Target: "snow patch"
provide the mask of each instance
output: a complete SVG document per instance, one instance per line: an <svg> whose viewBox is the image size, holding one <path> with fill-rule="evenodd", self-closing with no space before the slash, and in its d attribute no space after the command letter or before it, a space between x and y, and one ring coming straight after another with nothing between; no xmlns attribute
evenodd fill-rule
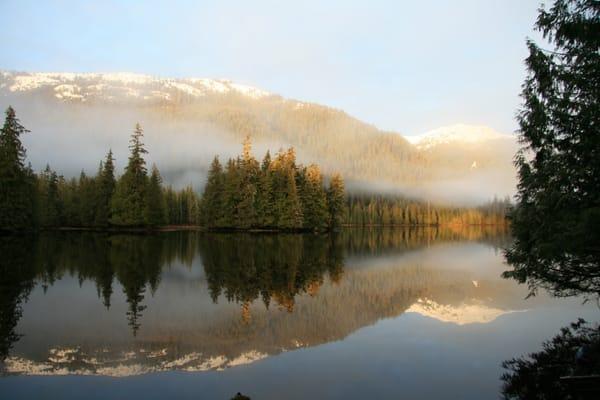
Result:
<svg viewBox="0 0 600 400"><path fill-rule="evenodd" d="M488 323L493 321L500 316L506 314L514 312L509 310L503 310L486 306L482 304L475 302L471 304L464 304L456 306L440 304L432 300L424 298L419 298L406 312L413 313L417 313L421 315L439 320L439 321L453 323L459 325L463 325L477 323Z"/></svg>
<svg viewBox="0 0 600 400"><path fill-rule="evenodd" d="M461 124L438 128L427 132L421 135L413 136L405 136L404 138L418 147L425 150L441 144L458 143L464 143L471 144L482 143L486 141L505 139L512 139L511 135L504 134L497 131L490 127L484 126Z"/></svg>

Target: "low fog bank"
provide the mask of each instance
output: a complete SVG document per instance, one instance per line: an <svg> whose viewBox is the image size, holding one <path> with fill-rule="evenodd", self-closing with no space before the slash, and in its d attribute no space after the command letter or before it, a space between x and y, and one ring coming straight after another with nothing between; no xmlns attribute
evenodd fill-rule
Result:
<svg viewBox="0 0 600 400"><path fill-rule="evenodd" d="M218 155L224 165L229 157L237 157L242 151L241 138L210 123L187 117L180 117L171 109L155 107L125 107L105 105L68 104L46 101L42 98L17 98L0 98L0 107L6 109L10 104L14 107L22 124L31 131L22 137L27 153L27 161L31 163L36 172L43 170L47 164L67 178L78 176L82 169L88 174L94 175L109 149L113 151L118 175L122 174L129 155L128 143L136 122L140 123L144 130L144 142L149 153L146 158L149 169L154 162L159 168L165 183L179 188L190 185L197 191L202 191L209 166L214 156ZM440 158L431 170L437 178L425 180L413 185L401 185L383 182L359 182L344 174L348 192L388 194L458 205L478 205L497 197L514 196L516 182L515 171L509 160L504 164L474 169L466 167L457 174L448 175L434 172L444 170L444 160ZM253 142L253 153L260 162L268 149L273 156L279 149L289 147L286 142ZM336 171L336 167L327 160L320 160L313 157L305 149L297 148L298 161L302 163L314 163L324 166L323 171L327 176Z"/></svg>
<svg viewBox="0 0 600 400"><path fill-rule="evenodd" d="M27 161L31 163L35 171L42 171L47 163L60 174L68 178L79 175L82 169L88 174L96 174L101 160L105 159L107 152L112 149L115 160L117 174L121 174L127 163L129 152L129 140L136 123L140 123L144 131L144 142L148 153L145 158L149 169L154 163L158 166L166 183L179 188L190 184L197 190L203 187L209 165L215 155L219 155L222 160L239 153L241 146L229 133L207 123L192 123L149 109L127 110L121 107L51 104L41 101L28 101L25 105L13 100L12 104L21 122L31 132L22 136L23 143L27 150ZM5 109L10 104L0 104Z"/></svg>
<svg viewBox="0 0 600 400"><path fill-rule="evenodd" d="M350 180L346 182L346 188L348 192L357 194L370 195L376 194L403 197L418 200L431 201L431 203L455 206L478 206L491 201L495 198L502 199L508 197L512 199L516 192L516 172L513 167L510 172L494 170L471 171L460 177L446 178L440 178L411 185L400 185L383 182L365 182Z"/></svg>

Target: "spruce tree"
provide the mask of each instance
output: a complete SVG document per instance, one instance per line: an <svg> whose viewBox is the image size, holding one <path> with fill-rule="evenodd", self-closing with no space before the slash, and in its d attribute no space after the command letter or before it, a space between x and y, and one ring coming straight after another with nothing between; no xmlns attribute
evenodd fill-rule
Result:
<svg viewBox="0 0 600 400"><path fill-rule="evenodd" d="M105 227L109 225L111 214L111 200L115 190L116 183L114 173L114 160L112 150L109 150L105 160L101 165L101 169L98 174L97 195L96 206L95 225Z"/></svg>
<svg viewBox="0 0 600 400"><path fill-rule="evenodd" d="M34 214L35 177L30 167L25 166L26 151L21 142L20 136L29 131L20 124L12 107L8 107L4 124L0 132L0 229L25 229L33 227L35 221Z"/></svg>
<svg viewBox="0 0 600 400"><path fill-rule="evenodd" d="M223 212L222 211L223 218L219 221L218 226L225 228L233 228L237 227L238 221L238 205L241 199L241 195L239 190L240 186L239 159L237 160L229 159L225 170L224 177L223 188L224 195L222 204Z"/></svg>
<svg viewBox="0 0 600 400"><path fill-rule="evenodd" d="M302 171L302 176L300 188L300 197L302 201L302 205L304 228L318 231L326 229L329 223L328 218L327 197L323 185L323 179L319 167L316 165L312 164Z"/></svg>
<svg viewBox="0 0 600 400"><path fill-rule="evenodd" d="M327 193L327 200L329 212L329 229L333 230L337 230L341 227L342 219L344 212L345 203L344 186L343 180L339 174L334 174L331 179Z"/></svg>
<svg viewBox="0 0 600 400"><path fill-rule="evenodd" d="M167 222L166 215L166 203L162 187L162 179L156 165L153 165L152 171L147 188L146 193L145 209L144 216L146 225L155 227L158 226L163 225Z"/></svg>
<svg viewBox="0 0 600 400"><path fill-rule="evenodd" d="M200 215L202 223L207 227L212 228L218 226L223 219L223 209L224 181L223 170L218 158L219 157L215 157L212 162L208 174L207 181L202 198Z"/></svg>
<svg viewBox="0 0 600 400"><path fill-rule="evenodd" d="M40 176L38 184L39 196L39 222L42 227L58 227L61 223L61 213L62 209L60 195L59 197L58 178L56 172L51 169L48 164Z"/></svg>
<svg viewBox="0 0 600 400"><path fill-rule="evenodd" d="M303 224L302 206L299 197L296 183L295 154L292 147L286 152L280 152L275 160L274 171L274 186L273 184L274 200L275 226L281 229L292 230L302 228Z"/></svg>
<svg viewBox="0 0 600 400"><path fill-rule="evenodd" d="M116 186L115 192L111 201L111 216L110 220L112 224L123 226L139 226L144 225L145 221L144 215L146 196L146 190L148 182L147 172L143 155L147 153L142 142L143 132L141 127L138 122L136 125L130 141L130 155L128 160L128 164L123 175L119 180Z"/></svg>
<svg viewBox="0 0 600 400"><path fill-rule="evenodd" d="M273 206L272 176L271 165L271 158L270 153L268 150L262 162L257 185L256 206L255 204L256 212L256 218L258 226L265 228L272 227L274 223Z"/></svg>
<svg viewBox="0 0 600 400"><path fill-rule="evenodd" d="M260 169L257 160L251 155L251 143L249 135L243 142L243 154L238 167L239 173L239 188L240 200L236 207L236 212L238 216L236 227L246 229L257 225L257 215L255 207L256 203L257 187Z"/></svg>
<svg viewBox="0 0 600 400"><path fill-rule="evenodd" d="M528 40L529 55L526 60L528 75L523 85L522 97L523 104L518 116L520 140L523 146L516 159L519 178L516 209L512 212L512 230L516 240L507 253L507 261L515 268L505 275L530 284L533 289L538 286L547 287L556 294L567 295L590 291L600 296L600 229L600 79L600 2L592 0L557 0L549 10L541 8L535 27L550 42L547 50Z"/></svg>

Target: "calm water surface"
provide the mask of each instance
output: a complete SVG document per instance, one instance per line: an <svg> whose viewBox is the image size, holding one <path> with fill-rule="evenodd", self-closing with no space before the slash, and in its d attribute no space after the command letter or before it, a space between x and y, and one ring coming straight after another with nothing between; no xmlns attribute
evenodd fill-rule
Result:
<svg viewBox="0 0 600 400"><path fill-rule="evenodd" d="M146 398L228 399L238 391L257 399L303 399L314 398L351 399L382 398L423 399L431 398L498 399L502 360L540 349L541 342L578 317L598 320L598 306L575 299L554 299L543 294L526 300L527 288L499 277L506 268L500 250L510 242L507 233L478 228L457 231L429 229L411 230L348 230L336 235L285 235L211 234L176 232L151 235L111 235L87 233L46 234L36 237L0 237L1 294L0 354L3 358L0 397L4 399L39 398Z"/></svg>

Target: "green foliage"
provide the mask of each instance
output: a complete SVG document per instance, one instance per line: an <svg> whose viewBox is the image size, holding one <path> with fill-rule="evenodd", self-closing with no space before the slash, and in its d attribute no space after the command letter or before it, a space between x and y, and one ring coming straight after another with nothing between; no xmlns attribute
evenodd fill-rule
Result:
<svg viewBox="0 0 600 400"><path fill-rule="evenodd" d="M109 150L104 163L101 163L101 167L97 177L96 207L95 226L108 226L111 215L111 200L115 190L116 182L114 172L114 162L112 150Z"/></svg>
<svg viewBox="0 0 600 400"><path fill-rule="evenodd" d="M296 164L295 149L281 150L272 161L269 151L265 156L261 164L252 156L249 138L245 139L242 157L228 160L224 170L216 157L208 173L208 178L201 204L202 222L210 229L249 229L308 230L322 231L328 229L330 221L322 176L317 166L312 165L307 168ZM344 196L342 183L340 195Z"/></svg>
<svg viewBox="0 0 600 400"><path fill-rule="evenodd" d="M345 207L344 188L344 184L340 175L336 174L331 179L327 193L327 198L329 210L329 216L330 220L329 224L332 229L339 229L341 225Z"/></svg>
<svg viewBox="0 0 600 400"><path fill-rule="evenodd" d="M529 55L526 60L528 75L523 85L522 97L523 104L518 116L520 139L523 146L516 159L519 177L517 206L511 216L515 242L506 254L508 262L513 268L504 275L528 283L534 294L537 287L545 287L557 295L574 295L580 293L600 294L600 199L600 103L600 3L592 0L557 0L549 10L541 9L535 27L553 47L550 51L543 49L532 41L528 41Z"/></svg>
<svg viewBox="0 0 600 400"><path fill-rule="evenodd" d="M114 195L111 202L111 223L115 225L128 226L143 226L145 222L144 212L146 204L146 192L148 184L148 179L143 154L147 153L142 142L143 132L140 125L136 124L135 130L131 137L130 144L130 156L125 172L118 181Z"/></svg>
<svg viewBox="0 0 600 400"><path fill-rule="evenodd" d="M38 219L40 224L45 227L56 227L61 225L61 218L63 209L58 187L59 181L57 174L47 165L45 169L40 175L38 181L38 189L39 193L38 208L39 215Z"/></svg>
<svg viewBox="0 0 600 400"><path fill-rule="evenodd" d="M162 179L156 166L154 164L146 192L146 197L144 215L146 225L155 227L157 226L164 225L167 221L167 213L166 215L167 206L162 187Z"/></svg>
<svg viewBox="0 0 600 400"><path fill-rule="evenodd" d="M35 224L34 197L36 184L34 175L30 167L25 167L25 160L26 152L21 142L20 136L29 131L20 124L12 107L8 107L4 124L0 132L0 229L17 230L31 228Z"/></svg>
<svg viewBox="0 0 600 400"><path fill-rule="evenodd" d="M303 225L306 229L319 231L327 228L329 215L328 205L326 192L323 185L323 178L317 165L312 164L305 168L301 169L297 175L297 180L299 183L301 203L302 203Z"/></svg>
<svg viewBox="0 0 600 400"><path fill-rule="evenodd" d="M287 151L280 151L277 155L271 166L273 179L273 206L275 226L278 228L292 230L302 228L303 222L302 207L298 193L296 182L296 176L297 168L295 162L295 151L291 148Z"/></svg>

